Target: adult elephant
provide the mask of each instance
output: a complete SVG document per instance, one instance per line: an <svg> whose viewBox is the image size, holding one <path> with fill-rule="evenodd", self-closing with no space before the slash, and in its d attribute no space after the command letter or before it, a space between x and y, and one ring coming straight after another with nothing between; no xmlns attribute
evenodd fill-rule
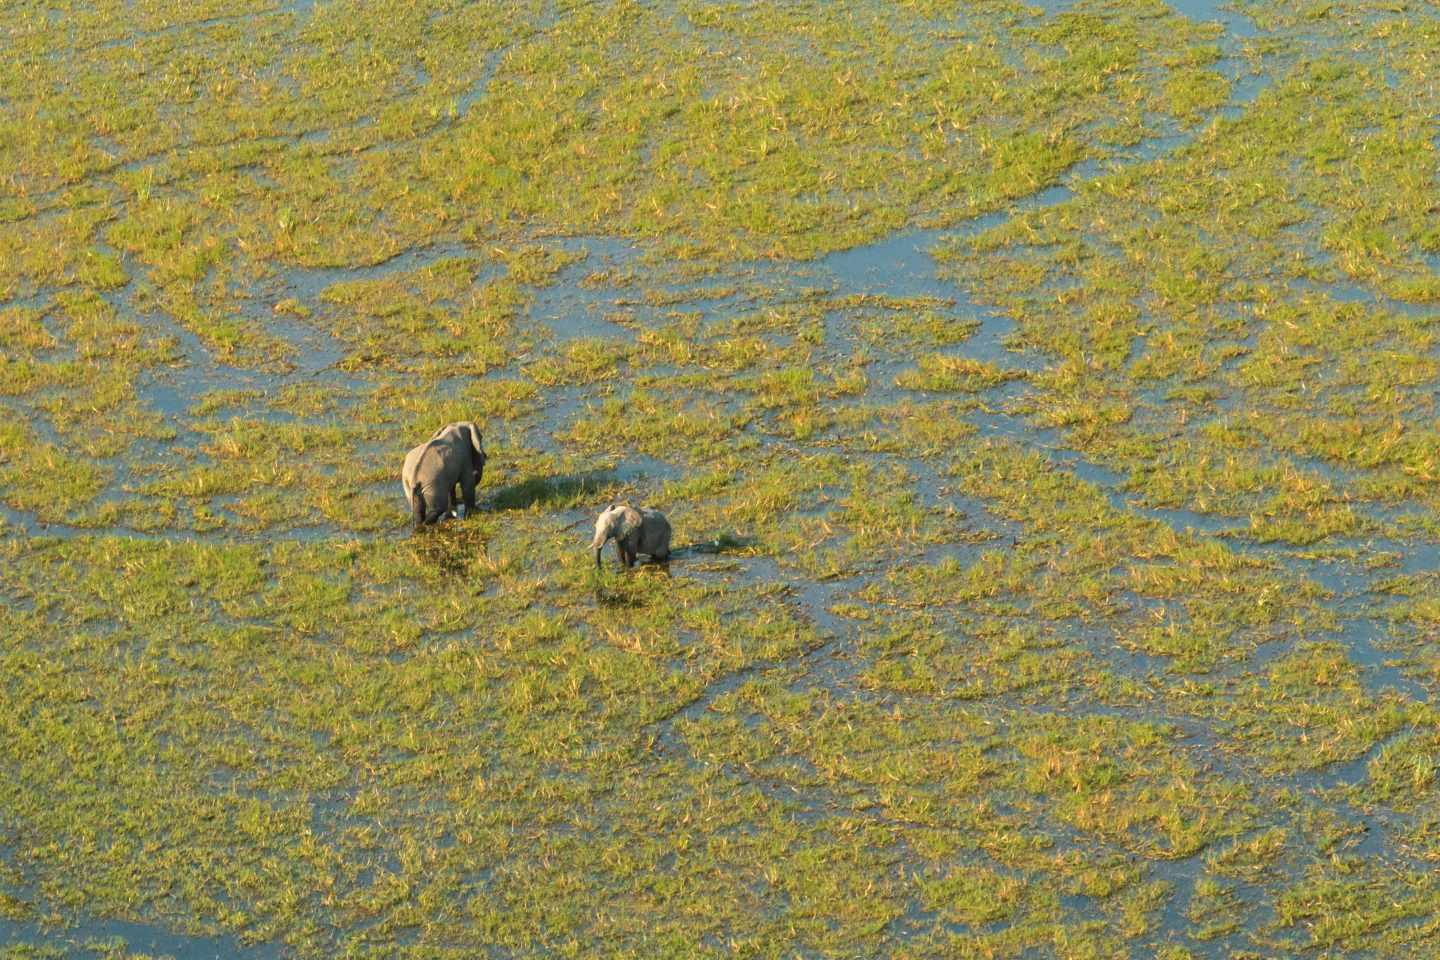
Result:
<svg viewBox="0 0 1440 960"><path fill-rule="evenodd" d="M486 458L480 429L473 421L450 423L441 428L426 442L409 450L402 469L402 486L411 508L415 526L436 523L451 513L457 501L455 490L458 483L465 505L467 518L475 509L476 489L482 477Z"/></svg>

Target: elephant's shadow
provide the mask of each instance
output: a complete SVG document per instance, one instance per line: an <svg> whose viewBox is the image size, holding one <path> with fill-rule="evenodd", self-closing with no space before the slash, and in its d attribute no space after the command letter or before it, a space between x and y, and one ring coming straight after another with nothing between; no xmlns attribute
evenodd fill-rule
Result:
<svg viewBox="0 0 1440 960"><path fill-rule="evenodd" d="M573 507L588 504L601 498L602 494L613 490L619 479L614 470L596 470L572 475L532 477L499 489L489 498L490 508L494 510L522 510L537 506L553 508Z"/></svg>
<svg viewBox="0 0 1440 960"><path fill-rule="evenodd" d="M681 557L725 554L749 548L757 542L755 537L745 537L729 533L724 533L714 539L696 541L671 549L671 558Z"/></svg>

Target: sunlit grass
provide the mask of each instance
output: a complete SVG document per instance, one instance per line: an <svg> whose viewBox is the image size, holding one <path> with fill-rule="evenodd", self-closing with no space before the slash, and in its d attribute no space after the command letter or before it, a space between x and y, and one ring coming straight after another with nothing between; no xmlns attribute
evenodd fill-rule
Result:
<svg viewBox="0 0 1440 960"><path fill-rule="evenodd" d="M87 930L104 917L292 955L941 956L1427 956L1434 951L1438 648L1432 570L1440 455L1435 416L1434 27L1423 5L1240 6L1266 34L1246 40L1151 1L897 5L206 3L14 11L0 68L0 410L0 914L9 956L141 956ZM412 534L397 480L403 452L449 420L478 420L490 455L475 515ZM593 517L618 499L662 508L677 527L671 563L594 569ZM848 276L825 255L926 227L937 258Z"/></svg>

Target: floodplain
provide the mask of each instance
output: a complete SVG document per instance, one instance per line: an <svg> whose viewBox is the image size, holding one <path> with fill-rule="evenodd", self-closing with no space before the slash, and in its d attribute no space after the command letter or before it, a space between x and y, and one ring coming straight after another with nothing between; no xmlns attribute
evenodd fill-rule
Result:
<svg viewBox="0 0 1440 960"><path fill-rule="evenodd" d="M1064 958L1433 957L1440 948L1440 598L1440 183L1440 6L1419 0L822 2L65 0L6 7L0 54L0 957L1060 957ZM489 455L477 517L413 535L398 481L400 458L441 423L480 421ZM599 508L622 497L662 508L677 530L669 568L594 569L588 528Z"/></svg>

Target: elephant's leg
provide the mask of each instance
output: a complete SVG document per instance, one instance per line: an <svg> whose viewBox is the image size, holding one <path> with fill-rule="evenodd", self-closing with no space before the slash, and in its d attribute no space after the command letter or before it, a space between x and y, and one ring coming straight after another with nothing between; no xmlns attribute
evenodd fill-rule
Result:
<svg viewBox="0 0 1440 960"><path fill-rule="evenodd" d="M435 497L433 502L429 504L426 513L426 523L435 524L446 518L450 509L450 503L448 497L442 493Z"/></svg>
<svg viewBox="0 0 1440 960"><path fill-rule="evenodd" d="M467 520L476 508L476 484L474 475L467 472L462 472L460 483L461 492L465 506L465 517Z"/></svg>
<svg viewBox="0 0 1440 960"><path fill-rule="evenodd" d="M424 496L422 491L418 483L411 492L411 497L413 513L413 523L415 527L419 527L425 523L427 511Z"/></svg>

